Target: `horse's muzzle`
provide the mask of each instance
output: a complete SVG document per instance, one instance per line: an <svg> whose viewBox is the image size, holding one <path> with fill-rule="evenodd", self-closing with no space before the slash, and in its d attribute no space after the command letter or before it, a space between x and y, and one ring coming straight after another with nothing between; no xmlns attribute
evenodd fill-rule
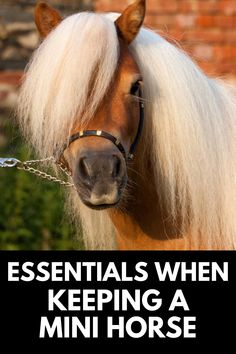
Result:
<svg viewBox="0 0 236 354"><path fill-rule="evenodd" d="M89 152L84 153L78 158L75 170L73 174L73 178L79 195L82 201L89 207L95 209L103 209L115 206L120 200L127 181L126 163L121 153L112 150L112 152Z"/></svg>

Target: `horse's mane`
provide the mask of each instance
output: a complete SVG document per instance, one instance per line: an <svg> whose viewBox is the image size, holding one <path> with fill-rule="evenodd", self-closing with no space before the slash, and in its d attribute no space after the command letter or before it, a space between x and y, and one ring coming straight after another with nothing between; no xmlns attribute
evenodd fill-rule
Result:
<svg viewBox="0 0 236 354"><path fill-rule="evenodd" d="M78 115L85 125L92 116L108 88L116 69L119 53L119 47L115 28L113 23L107 19L94 13L85 13L69 16L53 31L48 36L35 52L29 64L19 99L19 113L23 130L38 152L42 155L53 154L68 138ZM90 92L92 86L94 89Z"/></svg>
<svg viewBox="0 0 236 354"><path fill-rule="evenodd" d="M145 111L145 127L144 144L150 144L155 174L156 186L173 219L182 218L182 231L186 231L190 224L193 248L197 248L202 236L208 241L209 248L225 245L225 248L232 248L236 246L236 128L236 102L234 90L219 81L208 78L185 53L151 31L143 28L130 47L132 53L140 68L144 81ZM118 63L118 40L113 22L117 15L113 14L100 15L89 13L83 13L71 16L62 22L41 45L35 53L29 66L19 99L19 114L24 132L41 155L51 155L68 137L76 117L80 115L85 123L92 116L109 86ZM114 244L112 225L106 213L93 211L82 205L76 194L72 191L73 209L80 218L86 245L90 248L112 248ZM94 88L91 95L88 90L92 79Z"/></svg>

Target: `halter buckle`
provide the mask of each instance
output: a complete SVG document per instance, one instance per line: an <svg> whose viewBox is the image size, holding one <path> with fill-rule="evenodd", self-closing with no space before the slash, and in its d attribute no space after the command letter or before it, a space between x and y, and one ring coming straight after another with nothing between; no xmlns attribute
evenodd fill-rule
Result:
<svg viewBox="0 0 236 354"><path fill-rule="evenodd" d="M117 145L117 147L120 143L120 139L118 138L116 138L115 145Z"/></svg>
<svg viewBox="0 0 236 354"><path fill-rule="evenodd" d="M133 160L134 156L134 154L130 154L129 152L127 159L129 160Z"/></svg>

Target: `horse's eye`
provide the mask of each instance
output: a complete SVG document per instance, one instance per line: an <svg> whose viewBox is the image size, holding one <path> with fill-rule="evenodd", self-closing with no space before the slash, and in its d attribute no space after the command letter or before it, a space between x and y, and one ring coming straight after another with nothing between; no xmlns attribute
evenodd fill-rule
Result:
<svg viewBox="0 0 236 354"><path fill-rule="evenodd" d="M139 92L140 86L140 80L136 81L136 82L132 84L130 91L130 94L134 96L137 96Z"/></svg>

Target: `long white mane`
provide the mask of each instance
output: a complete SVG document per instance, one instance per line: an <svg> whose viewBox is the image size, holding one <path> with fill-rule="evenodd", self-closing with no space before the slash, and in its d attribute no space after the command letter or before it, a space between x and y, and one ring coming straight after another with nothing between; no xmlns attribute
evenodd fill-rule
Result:
<svg viewBox="0 0 236 354"><path fill-rule="evenodd" d="M190 226L193 246L197 249L203 235L211 249L223 244L227 248L234 248L236 244L236 98L234 90L220 81L207 78L186 54L152 31L143 28L130 47L132 53L140 68L144 81L144 94L146 102L145 112L146 132L150 132L146 142L151 145L157 190L161 190L162 197L167 204L172 218L182 217L184 230ZM107 90L117 67L119 55L119 47L114 22L117 14L105 14L81 13L69 17L56 28L41 45L35 53L29 65L19 99L19 115L23 131L41 156L50 155L67 140L76 117L80 116L84 124L92 116ZM108 249L114 247L113 228L106 212L98 212L90 210L79 201L77 195L72 193L72 198L76 217L80 216L86 246L91 249L98 248ZM93 93L88 91L93 79Z"/></svg>

